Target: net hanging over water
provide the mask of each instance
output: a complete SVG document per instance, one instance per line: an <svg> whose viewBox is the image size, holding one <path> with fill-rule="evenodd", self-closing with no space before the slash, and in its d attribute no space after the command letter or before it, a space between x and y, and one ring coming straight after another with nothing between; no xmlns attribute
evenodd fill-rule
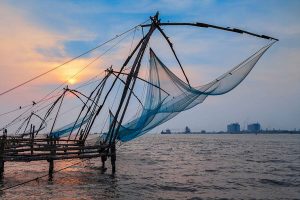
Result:
<svg viewBox="0 0 300 200"><path fill-rule="evenodd" d="M134 31L129 54L118 72L114 71L112 65L102 73L106 75L95 82L96 86L90 89L86 88L82 91L76 89L69 89L68 86L55 95L46 98L64 85L65 83L53 90L37 103L33 100L33 105L18 116L1 129L5 131L7 127L17 126L23 120L22 118L30 111L32 112L31 116L24 118L25 120L17 130L17 133L24 129L22 138L25 134L30 123L30 131L38 134L42 129L49 137L59 138L65 136L69 139L85 141L91 132L100 133L100 136L97 141L102 140L101 142L114 145L116 140L124 142L132 140L146 133L171 119L181 112L189 109L201 103L210 95L221 95L230 91L240 84L250 72L261 57L278 39L265 35L261 35L243 30L227 27L223 27L199 22L193 23L162 23L158 17L158 13L151 18L151 23L147 24L149 20L121 34L125 38L125 34ZM202 28L209 28L242 34L246 34L274 42L269 43L239 64L212 81L202 86L191 86L182 66L173 47L173 44L160 26L190 26ZM147 81L139 76L140 70L146 50L149 46L149 42L155 30L159 31L171 49L175 58L181 69L185 79L184 81L171 71L150 48L150 59L149 69L146 70L148 76ZM138 27L150 27L146 35L142 28L143 37L137 41L135 48L131 48L134 41L135 32ZM89 53L115 39L114 38L66 62L51 70L51 71ZM117 45L121 40L109 48L95 59L90 62L74 75L75 76ZM50 72L50 71L33 78L23 83L0 94L1 96ZM82 105L70 108L66 104L75 105L73 98L65 99L66 94L71 94L75 97L76 101L80 100ZM43 104L50 100L58 95L56 100L44 106ZM39 120L30 118L33 114L40 118ZM144 81L141 85L136 84L136 80ZM134 113L130 112L128 108L138 110ZM38 130L35 131L35 124L40 124ZM124 85L123 89L119 92L120 86ZM68 117L60 117L63 115L68 113ZM84 87L90 84L88 80ZM143 101L138 96L144 96ZM115 104L115 100L119 100L119 102ZM46 126L52 123L52 126Z"/></svg>
<svg viewBox="0 0 300 200"><path fill-rule="evenodd" d="M51 136L55 138L58 138L62 136L65 136L75 130L76 130L87 123L90 120L91 116L91 115L87 117L83 117L76 121L68 124L62 127L61 127L50 133L50 137Z"/></svg>
<svg viewBox="0 0 300 200"><path fill-rule="evenodd" d="M138 137L146 133L154 128L171 119L181 112L189 109L201 103L210 95L221 95L230 91L240 84L250 72L261 57L274 43L270 43L259 50L251 56L216 79L204 85L196 87L192 87L183 81L165 66L162 62L156 55L153 50L150 49L150 54L149 83L147 88L146 95L142 110L138 113L136 118L120 126L118 134L116 138L123 142L129 141ZM107 139L111 136L107 133L103 135ZM114 117L111 112L110 114L111 122Z"/></svg>

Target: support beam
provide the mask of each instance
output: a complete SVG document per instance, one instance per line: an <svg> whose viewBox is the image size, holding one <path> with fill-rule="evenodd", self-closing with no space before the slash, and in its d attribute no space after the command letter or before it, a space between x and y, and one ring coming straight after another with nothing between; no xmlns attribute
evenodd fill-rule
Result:
<svg viewBox="0 0 300 200"><path fill-rule="evenodd" d="M53 159L51 159L47 162L49 162L49 176L52 176L53 174L54 167L54 163Z"/></svg>
<svg viewBox="0 0 300 200"><path fill-rule="evenodd" d="M110 136L109 140L109 144L113 144L118 136L118 132L123 121L123 119L127 110L128 106L131 96L132 95L136 80L136 77L138 77L139 70L141 65L141 61L143 57L146 48L152 34L155 31L156 27L152 21L152 24L148 32L145 37L144 41L143 41L132 66L129 74L126 79L126 83L120 100L119 105L114 118L109 128L108 132ZM158 13L153 17L151 17L151 20L157 22L158 20ZM129 90L130 84L132 89L132 90ZM121 116L118 115L120 114Z"/></svg>
<svg viewBox="0 0 300 200"><path fill-rule="evenodd" d="M116 148L115 143L114 141L111 145L111 160L112 170L112 174L115 174L116 168Z"/></svg>
<svg viewBox="0 0 300 200"><path fill-rule="evenodd" d="M99 149L99 153L101 156L101 161L102 165L101 167L102 173L106 171L107 168L105 167L105 163L107 159L108 153L108 152L105 148L101 147ZM103 142L100 142L100 145L103 145Z"/></svg>
<svg viewBox="0 0 300 200"><path fill-rule="evenodd" d="M4 179L3 178L4 172L4 152L6 141L6 136L7 132L6 128L3 132L3 135L0 142L0 180Z"/></svg>
<svg viewBox="0 0 300 200"><path fill-rule="evenodd" d="M246 34L257 37L265 39L279 41L278 39L268 36L265 35L261 35L247 31L235 28L225 27L218 26L204 23L197 22L195 23L178 23L174 22L176 23L158 23L159 26L193 26L203 28L210 28L217 29L225 31L238 33L241 34L245 33ZM144 24L146 25L141 25L141 27L149 27L153 24Z"/></svg>
<svg viewBox="0 0 300 200"><path fill-rule="evenodd" d="M35 133L34 135L35 131L35 126L32 126L30 135L31 143L31 155L33 155L33 149L34 141L34 137Z"/></svg>
<svg viewBox="0 0 300 200"><path fill-rule="evenodd" d="M49 179L52 179L53 175L54 167L54 160L51 158L48 159L49 165L49 170L48 175L49 173ZM50 144L51 148L50 152L51 156L53 156L54 158L55 154L55 148L56 150L55 145L56 143L54 138L50 136Z"/></svg>

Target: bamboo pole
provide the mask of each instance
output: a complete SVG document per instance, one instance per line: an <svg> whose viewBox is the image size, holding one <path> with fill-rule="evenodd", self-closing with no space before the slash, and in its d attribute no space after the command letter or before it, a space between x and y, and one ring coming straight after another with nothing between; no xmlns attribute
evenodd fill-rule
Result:
<svg viewBox="0 0 300 200"><path fill-rule="evenodd" d="M3 131L3 135L0 142L0 179L2 180L4 172L4 150L6 141L6 137L7 131L6 129Z"/></svg>
<svg viewBox="0 0 300 200"><path fill-rule="evenodd" d="M53 158L55 154L55 151L53 149L55 148L51 148L50 151L51 156L48 158L49 166L49 170L48 175L49 173L49 178L52 179L53 172L54 168L54 163ZM53 146L53 145L55 146L53 139L54 138L50 136L50 145Z"/></svg>

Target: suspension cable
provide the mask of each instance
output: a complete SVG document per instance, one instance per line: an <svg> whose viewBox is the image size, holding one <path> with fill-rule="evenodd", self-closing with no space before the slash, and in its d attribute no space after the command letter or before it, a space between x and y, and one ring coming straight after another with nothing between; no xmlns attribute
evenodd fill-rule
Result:
<svg viewBox="0 0 300 200"><path fill-rule="evenodd" d="M70 78L70 79L75 77L76 76L88 67L97 60L103 56L115 47L122 41L130 35L126 35L126 36L122 38L118 41L112 46L105 51L97 57L94 59L89 63L78 71L73 75ZM61 87L65 85L68 81L67 79L65 82L64 82L53 90L40 100L39 100L36 104L41 102L42 101L48 96L54 92ZM21 114L11 122L9 124L2 128L0 129L2 130L7 127L9 126L21 117L31 109L35 104L31 106L31 107ZM130 31L125 32L127 33ZM124 32L123 36L125 34Z"/></svg>
<svg viewBox="0 0 300 200"><path fill-rule="evenodd" d="M150 20L146 20L146 21L142 23L135 26L134 27L127 30L122 33L117 35L114 37L110 39L83 53L53 68L38 75L29 79L29 80L23 82L11 88L0 93L0 97L1 96L10 92L20 87L37 79L59 68L79 58L92 52L108 43L133 30Z"/></svg>

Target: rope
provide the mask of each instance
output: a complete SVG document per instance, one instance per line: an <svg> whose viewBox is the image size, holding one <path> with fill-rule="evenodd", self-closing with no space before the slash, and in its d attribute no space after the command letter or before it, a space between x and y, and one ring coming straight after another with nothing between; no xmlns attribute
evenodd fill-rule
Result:
<svg viewBox="0 0 300 200"><path fill-rule="evenodd" d="M135 38L136 29L135 28L133 36L130 47L129 54L129 56L132 50L133 42Z"/></svg>
<svg viewBox="0 0 300 200"><path fill-rule="evenodd" d="M32 105L33 104L29 104L27 105L21 106L18 108L8 111L4 113L0 114L0 117L14 112L24 109Z"/></svg>
<svg viewBox="0 0 300 200"><path fill-rule="evenodd" d="M73 75L68 79L70 79L75 77L76 76L88 67L97 60L103 56L108 52L115 47L122 41L130 35L127 35L121 39L112 46L105 51L89 63L78 71ZM11 125L22 116L30 110L33 106L32 104L32 107L28 109L24 112L21 114L7 125L0 129L1 130L2 130L10 126ZM65 85L68 81L67 79L65 82L64 82L49 93L39 101L38 100L37 104L44 100L45 98L54 92L61 87ZM129 31L125 32L128 33L128 32Z"/></svg>
<svg viewBox="0 0 300 200"><path fill-rule="evenodd" d="M123 32L124 33L119 34L103 43L102 43L91 49L69 60L47 71L32 78L11 88L7 90L0 93L0 97L1 96L10 92L20 87L37 79L59 68L81 57L93 51L94 51L99 48L121 36L135 29L150 20L146 20L146 21Z"/></svg>
<svg viewBox="0 0 300 200"><path fill-rule="evenodd" d="M97 79L96 78L104 73L104 71L102 72L85 82L81 84L77 87L74 89L77 89L87 86L96 82L100 80L96 80L92 81L93 79ZM27 107L33 106L31 105L33 104L29 104L25 105L19 107L21 108L14 109L0 114L0 117L14 112L25 109ZM55 96L51 96L50 98L43 100L42 101L46 101L53 98L59 96L57 95L53 95ZM38 104L40 102L42 102L40 101L38 102L36 103Z"/></svg>

